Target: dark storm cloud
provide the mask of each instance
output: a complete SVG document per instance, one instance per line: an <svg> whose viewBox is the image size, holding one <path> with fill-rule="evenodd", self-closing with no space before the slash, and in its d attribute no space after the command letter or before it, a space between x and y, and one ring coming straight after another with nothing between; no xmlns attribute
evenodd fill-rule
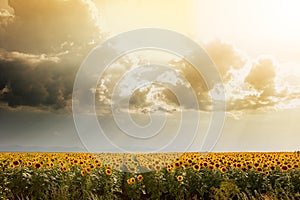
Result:
<svg viewBox="0 0 300 200"><path fill-rule="evenodd" d="M99 28L91 15L89 7L84 1L78 0L67 1L55 0L33 0L29 1L17 0L11 0L7 2L11 9L10 13L7 8L0 10L0 100L8 103L9 106L14 107L23 105L39 107L60 108L67 108L70 104L73 84L76 72L82 61L87 54L100 40Z"/></svg>
<svg viewBox="0 0 300 200"><path fill-rule="evenodd" d="M1 100L8 102L8 105L13 107L21 105L37 106L42 105L49 105L55 108L62 108L66 106L67 100L71 98L72 87L75 70L69 70L72 66L70 62L69 67L67 62L63 62L57 58L45 58L43 59L38 56L35 56L35 61L30 61L30 59L23 55L11 55L12 53L5 52L10 55L0 59L0 69L1 73L0 78L0 87L2 91ZM32 59L35 55L26 55ZM0 52L4 55L4 49Z"/></svg>

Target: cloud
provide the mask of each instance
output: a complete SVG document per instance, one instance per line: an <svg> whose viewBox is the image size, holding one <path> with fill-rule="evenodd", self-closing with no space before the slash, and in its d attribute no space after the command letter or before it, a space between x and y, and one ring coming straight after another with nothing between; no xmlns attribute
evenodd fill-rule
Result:
<svg viewBox="0 0 300 200"><path fill-rule="evenodd" d="M28 1L18 0L9 0L9 5L14 9L14 22L7 25L5 32L0 35L1 41L1 47L9 51L17 51L35 54L61 52L63 43L72 44L75 46L82 48L90 42L99 41L100 35L99 29L96 25L92 15L91 16L89 5L83 1L79 0L66 1L56 0L32 0Z"/></svg>
<svg viewBox="0 0 300 200"><path fill-rule="evenodd" d="M282 81L276 72L280 64L275 58L263 56L253 59L246 56L230 44L218 40L206 44L208 53L218 69L223 80L226 98L226 110L229 112L236 112L240 113L249 110L260 110L277 109L278 106L289 105L296 98L300 96L294 88L287 82L283 78ZM141 85L143 76L135 76L125 80L126 84L119 88L120 92L131 96L129 107L133 110L145 112L151 112L159 110L164 110L167 112L171 112L182 109L194 109L192 102L187 101L180 105L177 97L186 95L186 90L192 87L197 97L200 110L209 111L212 109L212 93L218 90L218 85L209 90L204 79L198 71L190 64L182 59L172 59L165 63L158 63L173 68L176 73L161 74L159 82L167 81L172 82L185 87L185 89L175 95L172 91L155 84L142 88L133 92L130 88L134 88L138 85ZM110 113L111 95L115 85L127 71L135 68L143 64L143 60L135 60L132 55L131 59L120 60L110 69L106 73L100 80L100 84L97 90L99 107L103 112L106 107L105 113ZM285 83L286 87L277 88L280 81ZM139 74L148 73L155 69L147 68L148 72L142 72ZM122 105L125 107L129 105Z"/></svg>
<svg viewBox="0 0 300 200"><path fill-rule="evenodd" d="M56 108L63 108L66 104L66 100L69 99L71 94L74 74L66 65L65 67L66 62L61 62L61 59L57 57L48 57L44 55L34 55L15 52L6 52L5 50L1 50L0 69L1 73L0 78L0 89L2 92L0 96L1 100L8 102L8 106L15 107L21 105L35 106L46 105L52 106ZM66 77L72 77L71 79Z"/></svg>
<svg viewBox="0 0 300 200"><path fill-rule="evenodd" d="M1 8L1 5L0 8L0 36L4 36L6 32L6 30L5 30L8 25L13 22L15 18L13 14L6 9ZM3 37L0 37L0 42L4 41L3 40Z"/></svg>
<svg viewBox="0 0 300 200"><path fill-rule="evenodd" d="M243 55L241 55L241 52L237 50L234 46L229 43L223 41L219 39L217 39L206 43L204 47L210 57L216 65L223 79L223 81L227 82L228 80L232 78L230 72L232 69L236 70L241 68L245 65L246 61Z"/></svg>
<svg viewBox="0 0 300 200"><path fill-rule="evenodd" d="M58 56L52 55L40 54L42 55L28 54L15 51L11 52L8 52L4 49L0 49L0 62L11 62L16 61L23 62L29 65L34 66L35 66L43 62L51 61L52 62L56 63L61 61L61 60Z"/></svg>
<svg viewBox="0 0 300 200"><path fill-rule="evenodd" d="M272 86L273 84L274 86L274 80L276 76L276 67L273 60L270 58L259 58L253 65L251 70L245 80L245 81L255 88L255 89L260 91Z"/></svg>
<svg viewBox="0 0 300 200"><path fill-rule="evenodd" d="M29 1L15 0L9 0L6 8L0 10L0 101L7 102L10 107L25 106L39 107L44 109L50 108L54 109L69 108L71 102L72 90L76 72L82 61L87 54L101 39L100 30L95 17L91 11L92 3L88 1L76 0L69 1L53 0L33 0Z"/></svg>
<svg viewBox="0 0 300 200"><path fill-rule="evenodd" d="M11 23L13 22L15 16L6 9L2 9L4 8L0 9L0 25L5 27L6 26Z"/></svg>
<svg viewBox="0 0 300 200"><path fill-rule="evenodd" d="M171 90L167 89L161 85L152 84L135 92L134 93L130 99L130 109L132 110L136 110L139 112L143 112L145 113L150 112L161 111L168 112L172 112L178 109L180 105L176 96Z"/></svg>
<svg viewBox="0 0 300 200"><path fill-rule="evenodd" d="M281 67L279 62L273 57L260 56L254 60L249 60L247 64L251 67L249 71L244 78L242 82L239 82L239 85L234 87L229 87L231 86L226 84L227 90L235 90L230 92L237 95L231 95L235 97L227 101L227 110L230 111L263 110L273 110L284 109L299 106L300 102L296 102L294 101L300 98L300 92L297 84L292 84L277 74L277 69Z"/></svg>
<svg viewBox="0 0 300 200"><path fill-rule="evenodd" d="M124 101L118 103L123 109L129 107L132 113L135 109L138 112L153 112L158 111L171 112L182 109L195 109L195 106L192 100L186 100L179 106L178 97L186 96L188 90L194 90L197 99L200 103L201 109L206 109L211 103L208 94L208 89L206 84L200 73L190 64L184 60L171 60L158 61L154 64L167 66L175 71L164 71L164 70L155 77L153 84L143 86L145 77L153 78L154 71L161 70L159 66L157 70L155 67L147 67L137 68L140 66L144 66L148 61L143 60L137 52L136 54L123 57L115 62L104 74L99 81L96 95L97 99L96 103L99 113L109 113L113 89L118 89L117 92L123 97L131 95L129 105ZM176 94L170 89L177 86L181 87L181 90L176 90ZM136 70L136 72L130 75L126 74L130 70ZM119 81L120 81L119 88L114 88ZM165 84L167 84L172 88L167 89ZM133 90L138 87L140 89Z"/></svg>
<svg viewBox="0 0 300 200"><path fill-rule="evenodd" d="M78 68L84 58L93 47L100 42L102 36L100 26L99 18L97 18L97 10L92 1L82 0L63 1L59 0L33 0L29 1L17 0L9 0L7 6L0 11L0 100L12 107L24 106L41 107L48 107L56 109L69 108L71 101L73 82ZM214 40L204 44L205 49L217 68L223 81L225 88L227 111L237 111L263 109L277 106L297 99L300 95L291 83L279 78L276 69L281 66L274 58L260 57L253 59L249 58L230 43L219 40ZM208 111L212 106L212 99L209 92L217 91L217 87L209 90L204 79L191 64L182 59L171 59L162 64L168 66L176 71L177 73L161 74L160 81L165 80L181 86L187 89L192 88L196 94L200 109ZM169 90L156 84L134 91L130 101L131 108L141 111L149 111L162 110L167 112L182 109L193 109L192 101L184 102L184 105L179 105L177 95L184 97L186 90L182 90L175 95ZM112 93L116 84L127 71L146 63L137 56L125 56L108 69L100 79L96 90L97 106L102 113L109 113ZM278 81L282 81L285 86L278 89ZM119 92L125 92L129 88L125 89Z"/></svg>

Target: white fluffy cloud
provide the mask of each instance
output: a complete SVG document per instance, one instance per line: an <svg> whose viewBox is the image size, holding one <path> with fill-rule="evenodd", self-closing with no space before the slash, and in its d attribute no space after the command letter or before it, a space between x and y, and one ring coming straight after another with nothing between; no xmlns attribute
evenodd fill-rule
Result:
<svg viewBox="0 0 300 200"><path fill-rule="evenodd" d="M263 56L254 59L246 56L229 43L218 40L206 44L205 48L208 54L214 62L219 71L222 78L225 90L227 111L231 112L236 111L236 112L249 110L274 109L288 107L296 99L300 97L299 91L295 89L298 85L293 85L278 76L278 69L280 65L275 58ZM131 101L132 107L138 110L146 110L151 111L154 104L159 104L167 110L176 110L180 107L186 109L190 107L188 104L180 105L176 96L170 91L155 85L139 90L127 95L132 95ZM172 68L187 81L189 86L196 92L199 104L200 110L210 110L212 101L210 94L218 88L209 91L204 80L198 72L188 63L183 60L172 60L167 64ZM111 89L125 72L131 68L127 66L137 66L137 63L132 63L129 61L120 64L125 66L122 71L119 66L117 75L111 72L102 78L102 86L97 90L102 92L101 87L106 88L105 93L102 93L102 99L110 99ZM285 88L278 89L279 82L284 83ZM168 80L175 77L167 77ZM149 96L153 97L149 102ZM134 83L128 79L127 82ZM178 76L176 80L181 80ZM158 93L161 95L156 95Z"/></svg>

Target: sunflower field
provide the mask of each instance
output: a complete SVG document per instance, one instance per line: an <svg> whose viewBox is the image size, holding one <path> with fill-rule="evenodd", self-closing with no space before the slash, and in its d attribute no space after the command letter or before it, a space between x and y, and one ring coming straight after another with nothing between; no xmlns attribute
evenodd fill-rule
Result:
<svg viewBox="0 0 300 200"><path fill-rule="evenodd" d="M107 199L203 199L300 199L300 152L240 153L192 153L146 153L136 154L114 153L101 153L97 154L85 153L0 153L0 199Z"/></svg>

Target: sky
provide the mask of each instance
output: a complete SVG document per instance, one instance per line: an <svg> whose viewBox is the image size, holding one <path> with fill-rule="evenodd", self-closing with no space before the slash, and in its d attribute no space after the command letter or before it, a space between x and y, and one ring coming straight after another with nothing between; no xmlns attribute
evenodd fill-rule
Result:
<svg viewBox="0 0 300 200"><path fill-rule="evenodd" d="M128 0L124 1L88 0L0 0L0 151L20 150L43 151L88 151L95 148L99 151L117 151L121 149L105 148L107 138L113 140L117 146L130 151L139 151L156 150L171 141L178 134L171 150L185 151L189 139L193 142L189 150L200 151L209 142L209 151L294 151L300 149L299 118L300 120L300 58L298 54L300 50L300 26L297 22L300 17L298 1L263 0L241 1L235 0L189 1L171 0L162 1ZM219 89L217 84L212 88L208 87L203 76L187 61L175 55L157 50L145 50L129 53L114 61L99 79L97 86L92 90L95 95L95 109L97 120L108 137L96 140L93 134L98 131L88 124L79 126L74 120L72 110L73 85L79 68L92 50L106 40L118 34L140 28L158 28L172 30L185 35L202 47L217 68L224 87L226 109L220 110L213 109L214 95ZM132 131L129 123L123 120L124 114L131 116L135 124L139 124L143 129L137 126L141 137L152 133L155 128L161 126L162 115L168 119L158 136L143 142L120 136L124 130ZM143 78L156 75L162 68L148 67L143 69L139 66L148 64L165 65L174 71L162 71L155 84L143 85ZM197 108L192 100L180 101L191 89L196 96ZM225 113L224 121L215 121L214 114L219 117L218 113ZM171 88L176 87L180 88L175 94L165 85L158 82L167 82ZM210 136L210 127L221 127L220 131ZM119 107L119 113L113 113L111 108L116 102ZM120 99L114 103L114 91ZM147 123L154 126L147 131ZM122 97L129 101L121 101ZM200 115L200 119L193 118Z"/></svg>

